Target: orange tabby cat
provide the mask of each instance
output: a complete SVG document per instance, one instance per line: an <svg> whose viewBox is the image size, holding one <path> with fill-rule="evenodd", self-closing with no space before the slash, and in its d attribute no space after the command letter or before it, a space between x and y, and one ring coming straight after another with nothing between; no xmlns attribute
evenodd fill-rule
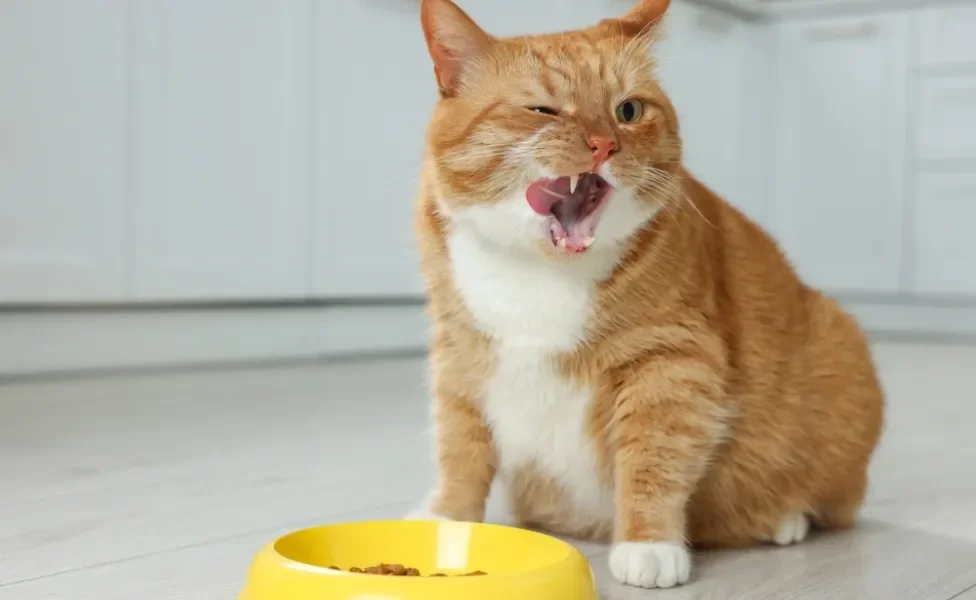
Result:
<svg viewBox="0 0 976 600"><path fill-rule="evenodd" d="M421 516L481 521L492 482L499 475L510 491L513 510L522 523L565 534L611 540L610 570L620 582L643 587L670 587L689 580L689 546L742 546L763 542L789 544L803 541L811 524L825 528L850 527L865 494L867 465L882 431L883 398L865 339L855 322L836 303L801 283L773 241L762 230L700 183L682 165L677 115L653 74L652 41L669 0L644 0L626 15L580 31L506 39L490 36L449 0L421 0L422 23L441 96L430 127L418 214L419 235L433 326L434 411L439 479Z"/></svg>

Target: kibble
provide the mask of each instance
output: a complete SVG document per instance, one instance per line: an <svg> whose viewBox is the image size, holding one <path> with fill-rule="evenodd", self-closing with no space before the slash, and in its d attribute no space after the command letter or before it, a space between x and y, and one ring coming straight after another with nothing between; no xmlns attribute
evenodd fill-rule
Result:
<svg viewBox="0 0 976 600"><path fill-rule="evenodd" d="M381 563L377 565L364 568L356 567L351 567L348 571L351 573L380 575L418 577L422 576L419 570L415 568L408 568L401 564L391 564ZM487 573L480 570L457 576L480 576L487 575ZM448 577L448 575L441 573L435 573L428 576L431 577ZM343 570L336 566L330 566L329 569L340 571Z"/></svg>

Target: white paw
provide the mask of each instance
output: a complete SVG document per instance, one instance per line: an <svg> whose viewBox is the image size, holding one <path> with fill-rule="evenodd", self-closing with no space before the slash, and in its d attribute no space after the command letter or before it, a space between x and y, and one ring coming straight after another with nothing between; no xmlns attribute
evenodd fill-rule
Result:
<svg viewBox="0 0 976 600"><path fill-rule="evenodd" d="M613 546L609 558L610 570L614 577L623 584L645 588L670 588L687 582L690 576L691 562L690 552L683 544L667 542L622 542Z"/></svg>
<svg viewBox="0 0 976 600"><path fill-rule="evenodd" d="M773 540L777 545L784 546L802 542L807 536L809 529L809 522L806 516L802 513L794 513L789 515L781 521L774 536Z"/></svg>
<svg viewBox="0 0 976 600"><path fill-rule="evenodd" d="M403 520L416 521L451 521L452 519L442 515L433 512L425 508L415 510L406 515Z"/></svg>

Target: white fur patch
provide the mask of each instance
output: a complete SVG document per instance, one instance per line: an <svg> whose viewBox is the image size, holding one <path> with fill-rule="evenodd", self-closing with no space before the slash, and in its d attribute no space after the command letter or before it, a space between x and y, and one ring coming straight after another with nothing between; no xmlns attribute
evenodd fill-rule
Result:
<svg viewBox="0 0 976 600"><path fill-rule="evenodd" d="M617 580L624 584L644 588L670 588L687 582L690 578L691 562L691 553L683 544L666 542L624 542L614 545L609 556L610 571Z"/></svg>
<svg viewBox="0 0 976 600"><path fill-rule="evenodd" d="M592 251L571 261L552 261L545 258L502 251L464 228L452 232L449 241L455 283L479 327L495 341L496 371L484 387L483 408L486 420L491 427L503 480L519 468L530 465L560 483L581 513L610 521L614 514L613 491L600 483L596 470L596 456L587 430L593 391L580 387L555 371L553 356L572 349L584 340L592 308L592 293L598 280L606 276L616 260L616 255Z"/></svg>
<svg viewBox="0 0 976 600"><path fill-rule="evenodd" d="M794 513L785 517L778 527L773 540L777 545L784 546L802 542L807 537L809 530L809 522L806 516L802 513Z"/></svg>
<svg viewBox="0 0 976 600"><path fill-rule="evenodd" d="M523 347L554 353L572 350L585 339L585 330L591 311L591 295L597 280L607 275L615 262L615 257L593 250L575 260L562 262L504 250L463 229L451 233L448 241L454 281L468 308L484 333L517 350Z"/></svg>
<svg viewBox="0 0 976 600"><path fill-rule="evenodd" d="M531 465L542 474L549 476L559 483L578 512L595 520L612 521L615 513L613 490L602 483L597 471L596 456L588 430L592 391L575 385L556 372L549 354L537 348L500 343L496 373L487 386L484 402L485 417L491 427L503 478L524 466Z"/></svg>

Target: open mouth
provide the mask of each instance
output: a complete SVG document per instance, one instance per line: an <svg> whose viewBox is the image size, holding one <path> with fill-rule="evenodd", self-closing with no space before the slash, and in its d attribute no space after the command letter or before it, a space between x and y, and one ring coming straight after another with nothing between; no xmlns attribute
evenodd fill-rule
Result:
<svg viewBox="0 0 976 600"><path fill-rule="evenodd" d="M575 176L565 176L552 179L543 179L533 182L526 191L526 199L529 205L537 214L547 217L552 242L555 247L570 253L583 253L595 242L595 230L607 199L614 188L596 173L586 172Z"/></svg>

